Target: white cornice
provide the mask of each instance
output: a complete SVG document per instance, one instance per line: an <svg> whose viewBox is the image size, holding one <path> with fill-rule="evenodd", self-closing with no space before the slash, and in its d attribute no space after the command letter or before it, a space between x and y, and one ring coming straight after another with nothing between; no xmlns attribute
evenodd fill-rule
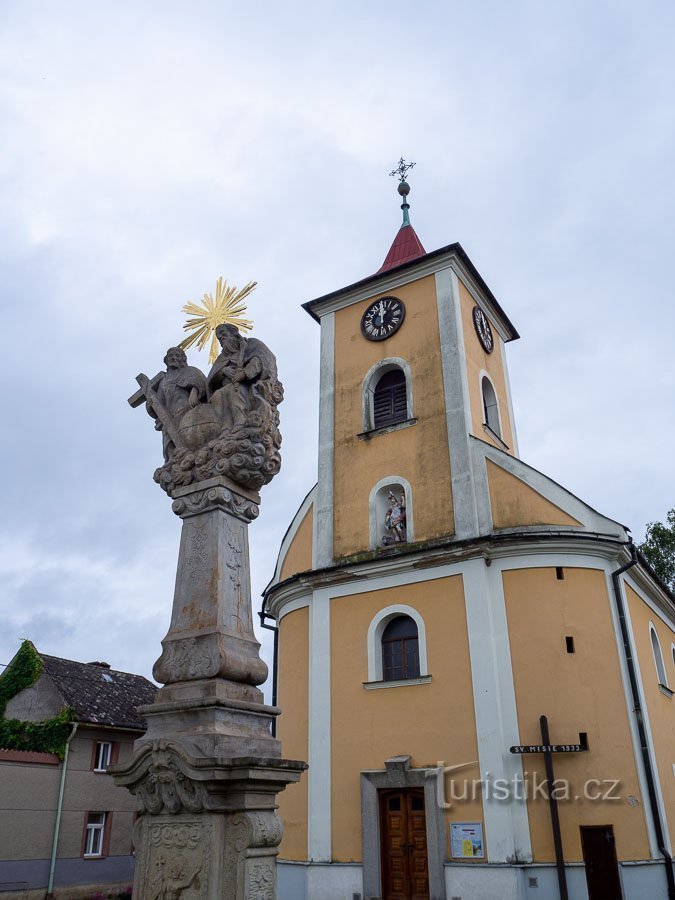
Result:
<svg viewBox="0 0 675 900"><path fill-rule="evenodd" d="M624 544L611 535L593 535L576 529L547 531L540 528L518 533L524 538L518 541L518 534L512 534L512 540L493 540L494 536L488 536L469 545L436 547L407 555L375 559L332 570L322 570L316 573L308 572L270 589L266 601L268 611L277 619L287 604L303 599L310 600L313 590L320 588L324 589L340 585L341 590L347 583L372 582L393 576L461 564L481 556L487 564L510 557L532 557L573 554L578 557L594 557L600 560L615 563L626 553ZM538 543L531 539L537 537L548 538ZM373 590L378 588L373 582Z"/></svg>

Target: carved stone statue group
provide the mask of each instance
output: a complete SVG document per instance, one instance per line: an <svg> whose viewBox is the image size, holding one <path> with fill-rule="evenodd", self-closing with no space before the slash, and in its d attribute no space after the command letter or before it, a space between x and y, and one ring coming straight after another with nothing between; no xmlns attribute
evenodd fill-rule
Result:
<svg viewBox="0 0 675 900"><path fill-rule="evenodd" d="M188 365L184 351L177 347L169 348L164 359L166 370L150 380L142 374L137 377L140 388L129 401L133 407L145 402L147 411L155 420L155 428L163 433L164 464L156 470L154 478L170 496L175 488L222 474L250 490L258 490L279 472L281 462L278 405L283 401L283 387L278 378L275 356L261 340L243 337L234 325L221 325L215 331L222 350L207 376L199 369Z"/></svg>

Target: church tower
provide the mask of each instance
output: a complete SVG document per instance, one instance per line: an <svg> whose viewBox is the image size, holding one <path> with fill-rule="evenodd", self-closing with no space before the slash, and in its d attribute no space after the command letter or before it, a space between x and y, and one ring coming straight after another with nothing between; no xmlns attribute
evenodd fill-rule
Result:
<svg viewBox="0 0 675 900"><path fill-rule="evenodd" d="M648 884L666 884L663 862L670 853L669 830L675 827L675 734L670 685L675 686L675 606L672 596L636 555L625 527L599 513L519 458L505 347L520 336L459 242L426 253L410 221L405 162L397 168L404 220L380 269L365 279L302 304L321 327L318 479L288 527L261 613L278 624L279 733L286 756L310 761L306 779L279 798L285 829L279 864L280 900L398 900L554 897L569 883L569 896L600 900L592 875L602 866L604 883L637 898ZM518 795L543 779L554 753L520 753L523 746L544 746L540 718L547 716L551 742L573 748L554 757L557 774L583 793L556 811L545 798ZM590 780L619 780L621 801L593 800L581 787Z"/></svg>

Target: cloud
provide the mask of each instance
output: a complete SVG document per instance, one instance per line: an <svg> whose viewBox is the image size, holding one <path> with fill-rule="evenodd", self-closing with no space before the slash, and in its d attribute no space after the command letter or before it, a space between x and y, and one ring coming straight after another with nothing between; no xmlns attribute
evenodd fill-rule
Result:
<svg viewBox="0 0 675 900"><path fill-rule="evenodd" d="M235 284L258 280L249 308L259 336L274 348L285 387L283 471L263 492L261 515L250 531L254 603L273 570L279 543L296 508L316 478L319 330L299 304L377 270L399 225L398 197L387 174L401 154L416 160L411 195L413 222L428 251L459 238L524 337L508 353L522 457L600 509L631 526L635 533L675 504L672 334L675 324L671 285L675 68L669 43L675 13L659 3L608 7L429 3L414 14L402 2L288 4L152 3L17 2L4 4L0 44L0 115L2 119L0 254L3 294L2 546L2 662L7 662L24 635L56 655L108 659L113 665L148 674L169 621L180 523L151 477L162 451L147 415L126 405L138 371L155 374L167 347L181 338L181 305L212 288L221 273Z"/></svg>

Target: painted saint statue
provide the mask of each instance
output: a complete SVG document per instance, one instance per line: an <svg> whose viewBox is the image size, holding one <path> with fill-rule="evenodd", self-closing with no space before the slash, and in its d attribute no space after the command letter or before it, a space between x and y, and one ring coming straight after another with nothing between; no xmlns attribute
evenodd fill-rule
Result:
<svg viewBox="0 0 675 900"><path fill-rule="evenodd" d="M406 517L405 494L402 492L398 497L392 490L388 494L388 500L389 506L385 513L384 520L384 524L388 533L383 536L383 544L387 545L406 542L407 538L406 523Z"/></svg>

